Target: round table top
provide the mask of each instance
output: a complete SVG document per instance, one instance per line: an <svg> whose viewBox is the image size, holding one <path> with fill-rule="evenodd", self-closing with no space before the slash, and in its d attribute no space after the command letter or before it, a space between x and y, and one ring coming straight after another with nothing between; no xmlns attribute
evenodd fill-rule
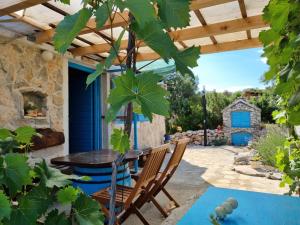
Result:
<svg viewBox="0 0 300 225"><path fill-rule="evenodd" d="M96 151L94 151L84 152L71 154L61 157L59 157L51 159L51 163L57 165L65 165L83 167L90 167L99 168L104 167L111 166L112 162L118 158L119 154L119 153L114 151L110 149L100 149ZM131 151L133 150L126 152L125 159L127 162L136 160L144 153L141 151L137 150Z"/></svg>

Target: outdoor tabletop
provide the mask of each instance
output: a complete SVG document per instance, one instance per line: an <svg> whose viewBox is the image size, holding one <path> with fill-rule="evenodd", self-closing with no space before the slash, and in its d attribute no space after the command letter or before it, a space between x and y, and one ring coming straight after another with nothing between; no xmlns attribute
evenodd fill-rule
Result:
<svg viewBox="0 0 300 225"><path fill-rule="evenodd" d="M214 213L214 209L219 205L223 203L227 198L232 197L237 199L239 206L233 212L222 221L220 221L220 225L300 225L300 198L281 195L268 194L264 193L244 191L229 189L210 187L194 204L177 224L178 225L212 225L209 218L210 214Z"/></svg>
<svg viewBox="0 0 300 225"><path fill-rule="evenodd" d="M51 164L62 165L76 166L83 167L95 167L99 168L109 166L116 158L117 160L118 153L112 150L108 149L100 149L96 151L94 151L84 152L71 154L61 157L59 157L51 159ZM144 152L140 151L130 151L128 152L127 152L125 157L126 161L133 161L139 158L139 156Z"/></svg>

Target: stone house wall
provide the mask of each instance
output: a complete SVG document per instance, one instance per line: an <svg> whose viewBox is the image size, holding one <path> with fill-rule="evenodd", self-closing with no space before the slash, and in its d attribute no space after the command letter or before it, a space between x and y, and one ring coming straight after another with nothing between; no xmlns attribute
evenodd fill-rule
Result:
<svg viewBox="0 0 300 225"><path fill-rule="evenodd" d="M249 103L245 100L243 98L239 98L241 99L238 99L230 105L223 110L223 129L226 137L228 138L229 142L231 142L231 135L232 133L243 132L247 132L252 134L254 138L258 137L260 133L261 121L261 109ZM231 113L237 111L249 111L250 113L251 128L232 128L231 125Z"/></svg>
<svg viewBox="0 0 300 225"><path fill-rule="evenodd" d="M152 124L148 121L138 122L138 148L140 149L144 149L150 147L155 147L160 145L163 144L164 140L164 136L166 132L165 127L165 117L159 115L155 115L154 114ZM111 129L124 127L123 124L119 123L112 123L111 125ZM132 126L131 136L130 139L132 147L133 147L134 139L133 132L134 134L133 128Z"/></svg>
<svg viewBox="0 0 300 225"><path fill-rule="evenodd" d="M64 102L63 91L63 68L64 60L62 56L54 54L54 59L47 62L42 59L42 50L33 46L24 43L19 41L9 41L4 38L0 38L0 110L0 127L4 127L13 130L20 126L29 125L35 128L50 128L57 131L64 131L63 118L63 106ZM24 117L23 100L23 92L35 92L45 95L47 108L45 117L36 119ZM64 154L64 145L51 147L51 157Z"/></svg>

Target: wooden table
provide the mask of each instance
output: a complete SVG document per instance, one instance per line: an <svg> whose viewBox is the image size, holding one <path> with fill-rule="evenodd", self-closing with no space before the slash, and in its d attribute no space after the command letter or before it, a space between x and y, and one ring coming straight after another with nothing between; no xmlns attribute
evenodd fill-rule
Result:
<svg viewBox="0 0 300 225"><path fill-rule="evenodd" d="M194 204L177 224L178 225L212 225L209 219L209 215L213 213L215 208L222 203L229 197L233 197L237 199L239 204L238 208L224 220L219 222L222 225L300 225L300 198L287 196L245 191L210 187Z"/></svg>
<svg viewBox="0 0 300 225"><path fill-rule="evenodd" d="M99 190L110 186L111 182L112 167L111 166L113 161L117 159L118 153L113 151L109 149L99 149L101 150L85 152L71 154L63 157L59 157L51 159L51 163L57 165L67 165L73 167L74 174L81 176L88 176L92 179L88 181L80 180L73 181L73 185L76 187L80 187L86 194L91 194ZM131 179L128 164L129 161L133 161L138 159L141 154L142 156L142 151L130 151L126 153L124 165L118 166L117 183L123 185L131 186Z"/></svg>

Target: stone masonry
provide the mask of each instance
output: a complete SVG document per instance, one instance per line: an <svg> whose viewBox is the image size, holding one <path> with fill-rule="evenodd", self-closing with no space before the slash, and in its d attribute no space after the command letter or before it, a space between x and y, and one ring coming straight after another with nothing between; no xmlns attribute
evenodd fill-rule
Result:
<svg viewBox="0 0 300 225"><path fill-rule="evenodd" d="M227 137L230 143L231 139L231 135L232 133L243 132L247 132L252 134L254 139L258 137L260 133L261 123L261 109L251 104L244 99L243 98L239 98L223 110L223 129L226 137ZM251 127L249 128L235 128L231 127L231 113L236 111L246 111L250 112Z"/></svg>

